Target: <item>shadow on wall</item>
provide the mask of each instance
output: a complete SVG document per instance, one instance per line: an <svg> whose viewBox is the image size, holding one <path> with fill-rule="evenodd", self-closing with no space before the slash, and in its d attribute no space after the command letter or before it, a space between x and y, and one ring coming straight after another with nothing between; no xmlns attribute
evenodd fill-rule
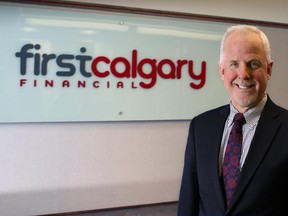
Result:
<svg viewBox="0 0 288 216"><path fill-rule="evenodd" d="M151 205L134 207L126 208L115 209L96 211L92 211L84 213L80 213L62 214L58 214L60 216L62 215L69 216L176 216L178 203L174 202L172 203L159 204ZM55 215L54 213L54 216L58 215L57 214Z"/></svg>
<svg viewBox="0 0 288 216"><path fill-rule="evenodd" d="M71 215L78 216L176 216L177 202L175 201L171 202L171 201L155 204L139 205L137 207L137 197L143 194L142 187L135 185L131 188L131 184L121 187L121 190L117 187L110 186L104 187L68 189L49 190L17 192L3 193L0 196L0 211L1 215L10 216L28 215L63 216ZM109 202L111 206L122 206L117 204L117 202L121 201L124 207L114 208L104 207ZM141 197L144 199L143 203L157 203L157 201L147 201L149 197ZM146 191L151 192L149 188L144 186ZM157 184L153 190L157 192L156 188Z"/></svg>

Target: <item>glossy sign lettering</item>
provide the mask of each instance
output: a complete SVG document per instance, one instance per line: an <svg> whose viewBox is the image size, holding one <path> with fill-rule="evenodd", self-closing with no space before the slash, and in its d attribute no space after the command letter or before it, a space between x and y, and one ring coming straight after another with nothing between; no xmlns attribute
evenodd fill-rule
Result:
<svg viewBox="0 0 288 216"><path fill-rule="evenodd" d="M94 57L85 54L88 48L82 47L80 49L81 55L65 54L61 54L57 55L53 53L40 53L41 48L41 44L30 44L30 43L22 46L19 52L14 53L20 60L20 74L24 76L28 73L27 68L28 62L32 62L33 66L33 74L36 76L45 76L49 73L55 73L57 77L71 77L75 75L75 73L80 73L83 77L88 78L92 77L101 78L113 77L119 79L134 79L138 77L145 80L140 82L139 81L139 86L145 89L149 89L154 87L158 78L167 79L181 79L184 72L187 73L192 81L189 84L192 89L199 89L204 86L206 79L206 61L201 61L201 71L194 71L194 64L193 60L183 59L179 59L175 61L168 59L139 58L138 50L135 49L131 51L130 58L120 56L113 59L106 56L101 55ZM56 72L48 71L48 65L55 63L60 68ZM25 86L28 80L21 79L20 82L21 87ZM74 60L78 60L78 64L74 64Z"/></svg>

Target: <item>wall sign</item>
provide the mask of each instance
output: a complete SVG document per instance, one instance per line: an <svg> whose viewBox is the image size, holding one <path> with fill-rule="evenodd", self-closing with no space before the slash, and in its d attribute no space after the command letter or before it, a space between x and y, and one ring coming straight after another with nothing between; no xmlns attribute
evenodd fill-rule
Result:
<svg viewBox="0 0 288 216"><path fill-rule="evenodd" d="M73 121L118 121L141 120L183 120L190 119L195 115L209 108L215 107L228 102L228 97L218 73L218 58L221 37L227 28L227 24L200 21L104 12L87 10L52 9L48 7L32 6L27 5L19 6L3 4L0 8L1 38L0 63L0 96L1 100L0 113L0 122L50 122Z"/></svg>

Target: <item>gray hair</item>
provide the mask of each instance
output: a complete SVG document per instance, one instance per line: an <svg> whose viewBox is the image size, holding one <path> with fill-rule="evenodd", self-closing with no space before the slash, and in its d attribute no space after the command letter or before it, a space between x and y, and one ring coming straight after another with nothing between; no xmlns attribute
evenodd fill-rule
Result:
<svg viewBox="0 0 288 216"><path fill-rule="evenodd" d="M221 63L224 57L224 52L226 39L234 32L249 31L257 33L259 35L263 45L266 56L266 60L269 61L271 61L271 53L270 44L268 39L264 32L263 32L258 28L256 26L246 25L236 25L228 28L225 34L223 35L221 43L220 52L220 61Z"/></svg>

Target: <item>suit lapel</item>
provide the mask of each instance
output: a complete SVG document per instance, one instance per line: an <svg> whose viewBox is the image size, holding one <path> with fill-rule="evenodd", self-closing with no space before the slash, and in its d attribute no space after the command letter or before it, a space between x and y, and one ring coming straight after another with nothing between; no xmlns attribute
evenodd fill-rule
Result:
<svg viewBox="0 0 288 216"><path fill-rule="evenodd" d="M275 116L279 114L277 110L273 108L274 104L269 98L260 119L253 139L251 144L250 149L245 162L242 169L241 174L238 185L238 187L235 192L229 207L226 212L229 212L233 207L233 206L237 201L242 193L244 192L255 172L261 163L270 145L280 126L279 122L275 120Z"/></svg>
<svg viewBox="0 0 288 216"><path fill-rule="evenodd" d="M222 201L221 205L225 210L225 196L223 192L222 181L219 175L219 154L221 143L223 131L227 117L228 117L230 111L229 106L228 106L223 109L220 110L219 114L216 119L214 119L216 123L214 125L219 125L219 126L212 129L214 130L210 132L209 135L211 142L212 142L209 160L211 171L210 171L213 181L214 186L217 196L217 200ZM212 126L214 124L211 122Z"/></svg>

